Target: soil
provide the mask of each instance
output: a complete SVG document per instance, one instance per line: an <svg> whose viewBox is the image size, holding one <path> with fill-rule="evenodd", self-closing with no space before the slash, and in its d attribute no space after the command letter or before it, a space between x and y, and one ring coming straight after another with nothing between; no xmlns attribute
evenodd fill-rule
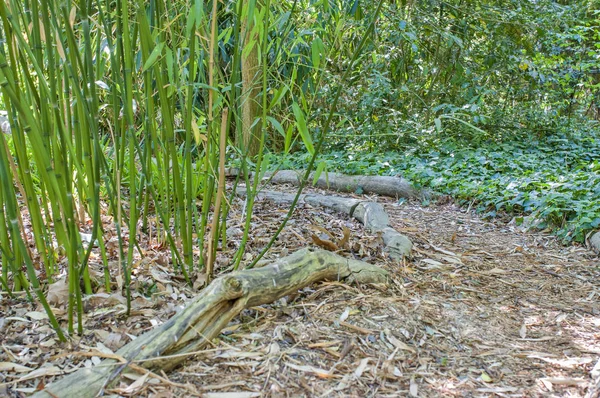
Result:
<svg viewBox="0 0 600 398"><path fill-rule="evenodd" d="M275 303L243 311L208 348L187 360L184 366L165 374L159 371L147 375L127 372L115 389L104 392L123 396L182 397L407 397L561 397L596 396L600 354L599 257L582 246L562 246L554 237L540 232L527 232L505 219L485 220L449 201L428 205L373 196L368 199L383 203L395 229L407 235L414 243L413 256L400 263L391 261L382 250L381 237L368 233L354 221L328 210L301 206L265 260L283 256L314 243L312 235L333 240L342 238L344 226L351 229L350 249L342 254L377 264L391 272L390 284L350 286L337 282L322 282ZM101 354L113 352L136 336L167 320L192 297L204 280L199 275L193 289L172 268L168 246L157 242L155 236L139 233L144 255L136 260L133 275L133 313L126 318L121 294L101 292L87 299L84 336L75 336L69 344L59 344L40 307L21 296L10 297L0 291L0 396L25 396L64 374L99 363ZM256 205L246 263L264 246L288 209L260 200ZM216 258L220 273L230 269L230 259L240 242L242 201L233 204L227 242ZM48 295L59 318L66 320L64 288L54 287ZM92 257L92 275L102 281L101 258ZM281 190L293 191L292 187L274 187Z"/></svg>

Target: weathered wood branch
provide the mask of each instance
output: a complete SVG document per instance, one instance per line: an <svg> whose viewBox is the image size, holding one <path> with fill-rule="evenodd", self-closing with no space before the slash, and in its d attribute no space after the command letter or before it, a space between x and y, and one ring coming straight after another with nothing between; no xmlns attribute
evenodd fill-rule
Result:
<svg viewBox="0 0 600 398"><path fill-rule="evenodd" d="M142 364L147 368L172 369L185 359L186 355L171 356L175 354L189 354L202 349L211 339L215 338L228 323L245 308L270 303L315 282L323 280L334 280L357 281L363 283L379 283L387 281L387 272L379 267L358 260L348 259L327 251L303 249L289 256L282 258L263 268L233 272L216 279L180 312L164 324L132 341L118 351L117 355L128 361L148 361ZM103 361L101 365L88 369L81 369L57 382L49 385L43 390L34 395L34 397L89 398L95 397L126 369L126 363L120 363L115 360L109 359Z"/></svg>
<svg viewBox="0 0 600 398"><path fill-rule="evenodd" d="M600 253L600 231L598 232L593 233L589 239L589 242L591 249L597 253Z"/></svg>
<svg viewBox="0 0 600 398"><path fill-rule="evenodd" d="M355 218L363 224L370 232L377 233L381 233L384 242L385 248L391 258L395 260L401 260L404 256L409 257L412 249L412 243L408 238L391 227L389 223L389 218L382 205L378 203L366 201L361 201L357 199L315 194L301 194L299 201L315 206L326 207L345 214ZM291 203L296 194L291 194L273 191L261 191L256 197L269 200L279 203ZM246 192L244 188L238 188L237 193L244 196Z"/></svg>

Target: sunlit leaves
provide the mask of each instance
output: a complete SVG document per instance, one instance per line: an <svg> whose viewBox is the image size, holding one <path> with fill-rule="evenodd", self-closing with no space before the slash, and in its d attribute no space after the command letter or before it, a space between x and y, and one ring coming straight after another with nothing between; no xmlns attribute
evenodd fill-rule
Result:
<svg viewBox="0 0 600 398"><path fill-rule="evenodd" d="M293 103L292 107L295 118L296 126L304 144L307 150L311 155L314 154L314 147L311 136L308 130L304 113L301 109L297 103Z"/></svg>
<svg viewBox="0 0 600 398"><path fill-rule="evenodd" d="M323 43L321 39L317 37L313 41L311 45L312 62L313 66L315 69L319 69L321 63L321 59L325 51L324 52L324 47Z"/></svg>
<svg viewBox="0 0 600 398"><path fill-rule="evenodd" d="M156 62L161 54L164 46L164 42L160 42L156 47L155 46L152 52L144 64L143 69L144 72L151 68Z"/></svg>

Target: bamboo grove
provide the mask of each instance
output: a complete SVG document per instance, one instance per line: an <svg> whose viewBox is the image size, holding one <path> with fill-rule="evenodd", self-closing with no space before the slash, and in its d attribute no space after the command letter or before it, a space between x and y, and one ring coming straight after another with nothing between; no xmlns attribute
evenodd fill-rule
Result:
<svg viewBox="0 0 600 398"><path fill-rule="evenodd" d="M0 204L1 290L9 294L24 294L42 304L61 341L66 338L59 319L55 317L44 293L46 286L65 277L69 292L66 321L68 334L83 332L83 298L100 287L105 291L123 289L130 310L132 270L144 253L138 242L140 234L152 234L160 245L168 246L173 267L189 284L201 272L211 280L218 243L225 244L228 212L234 192L225 190L225 164L237 165L242 172L235 183L244 182L248 188L243 224L245 231L231 266L240 267L247 242L254 198L260 178L250 178L250 171L259 177L269 165L265 150L267 141L285 154L300 144L312 154L312 166L334 115L335 102L320 135L313 137L306 126L314 103L311 94L319 86L328 54L320 33L341 27L339 13L325 5L334 17L307 38L295 33L299 2L257 1L99 1L11 0L0 3L0 109L6 109L11 134L0 134ZM366 33L360 43L353 43L349 72L367 38ZM117 232L110 237L105 233L107 228Z"/></svg>

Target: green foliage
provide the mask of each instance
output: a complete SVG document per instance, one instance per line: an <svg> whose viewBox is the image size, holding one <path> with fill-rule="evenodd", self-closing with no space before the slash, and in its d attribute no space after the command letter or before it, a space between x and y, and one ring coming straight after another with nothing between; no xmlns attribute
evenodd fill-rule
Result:
<svg viewBox="0 0 600 398"><path fill-rule="evenodd" d="M336 128L328 143L329 152L320 159L328 163L327 169L359 174L403 174L416 184L449 194L493 216L500 211L517 215L530 214L536 221L535 227L553 230L566 241L582 241L586 233L600 226L598 167L598 140L594 121L600 118L600 80L598 4L586 1L559 2L544 0L534 2L470 0L463 1L396 2L389 4L359 68L352 75L352 86L345 92L335 120ZM326 69L323 86L314 99L318 104L325 105L331 101L330 82L335 83L343 69L343 55L332 59L332 67ZM350 41L363 27L357 20L345 20L341 40ZM283 159L283 167L301 166L304 154ZM321 120L318 113L308 123L308 129L318 131Z"/></svg>
<svg viewBox="0 0 600 398"><path fill-rule="evenodd" d="M0 190L0 252L3 290L40 289L32 280L32 258L39 262L50 282L64 263L69 264L69 328L72 332L74 312L82 319L80 282L85 293L93 292L87 265L95 246L82 243L80 232L91 232L108 270L101 213L110 216L118 239L118 254L127 293L136 249L136 234L122 232L148 228L149 215L158 220L157 233L170 248L174 266L188 279L188 273L212 261L227 217L222 183L218 183L221 154L241 168L247 188L246 230L233 264L241 262L252 215L253 193L258 191L258 179L250 183L248 171L264 172L266 168L317 164L317 175L333 169L360 174L403 174L417 183L471 202L491 216L500 211L534 215L540 228L551 228L566 240L581 241L587 231L599 227L598 139L591 121L600 118L599 5L590 1L451 0L372 2L352 0L261 2L142 1L33 3L24 13L18 0L0 1L0 109L8 111L12 136L0 135L0 171L6 178ZM246 148L235 146L242 134L241 110L250 100L260 104L260 115L252 115L260 144L256 157L249 160ZM31 219L32 243L23 231L23 212ZM243 70L243 58L254 51L257 64ZM241 74L256 67L254 82ZM315 161L324 143L329 153ZM241 34L246 22L251 34Z"/></svg>
<svg viewBox="0 0 600 398"><path fill-rule="evenodd" d="M286 153L300 147L312 154L311 166L325 140L336 104L379 15L382 3L365 13L356 1L305 2L235 1L231 2L172 1L61 2L32 2L24 13L18 0L0 1L0 110L8 112L12 135L0 134L0 238L1 288L6 291L33 290L46 310L60 338L64 339L60 326L45 301L40 280L68 275L69 296L67 310L69 334L74 332L75 317L79 334L83 331L82 294L94 293L88 265L91 258L101 258L105 273L104 287L108 292L116 278L110 274L105 230L114 229L119 270L119 285L125 289L129 311L134 263L145 254L139 246L137 231L153 230L161 245L169 247L174 268L191 284L189 274L203 268L210 280L217 248L225 245L229 201L225 197L225 159L240 165L246 186L245 231L232 263L236 269L243 257L252 218L253 202L260 180L249 181L249 171L265 172L270 160L264 156L267 144ZM331 107L316 107L331 58L338 57L343 64L336 87L327 82ZM242 113L261 147L251 160L243 142ZM267 251L283 228L284 222L253 263ZM353 26L352 41L341 41L347 25ZM247 115L245 105L260 103L260 111ZM45 271L37 276L34 261ZM324 172L325 163L319 163L317 173Z"/></svg>
<svg viewBox="0 0 600 398"><path fill-rule="evenodd" d="M370 44L370 53L364 55L360 68L353 75L353 84L346 94L338 113L335 138L339 148L352 147L369 148L437 140L436 134L450 135L470 142L503 139L513 136L517 139L525 131L541 136L562 130L582 117L597 117L597 94L600 78L596 44L598 40L597 6L587 1L576 1L563 5L547 0L534 2L470 0L461 1L398 2L388 5L374 40ZM361 25L346 21L342 40L351 40L351 36L361 29ZM320 104L329 103L330 91L325 83L317 98ZM326 83L336 81L336 58L326 72Z"/></svg>
<svg viewBox="0 0 600 398"><path fill-rule="evenodd" d="M479 147L467 146L453 139L445 140L435 147L429 145L406 147L403 152L377 152L333 151L322 156L321 160L328 163L328 170L356 174L377 175L402 175L418 186L424 188L430 188L437 192L451 195L465 204L475 204L477 209L489 216L494 216L500 212L514 214L520 222L523 215L530 215L535 221L532 225L538 228L551 230L566 241L583 241L586 233L600 227L600 136L595 130L590 129L574 136L558 135L538 139L524 136L519 140L502 143L489 142ZM305 162L304 154L284 160L284 167L302 167Z"/></svg>

